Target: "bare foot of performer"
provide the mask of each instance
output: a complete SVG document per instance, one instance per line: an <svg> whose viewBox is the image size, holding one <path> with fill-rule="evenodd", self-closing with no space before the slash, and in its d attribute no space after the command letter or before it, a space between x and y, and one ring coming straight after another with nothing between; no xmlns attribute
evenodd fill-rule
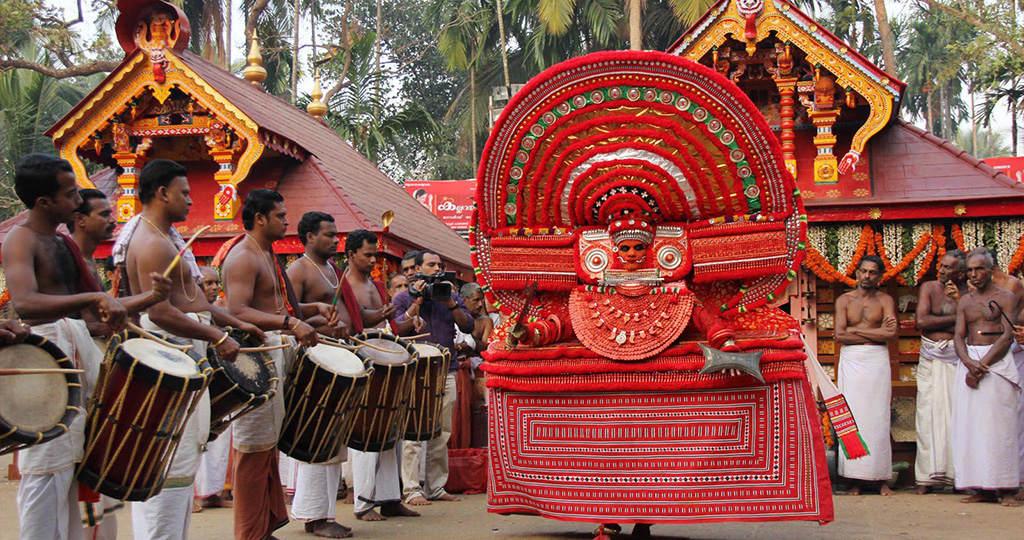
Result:
<svg viewBox="0 0 1024 540"><path fill-rule="evenodd" d="M348 538L353 536L351 529L339 523L323 519L305 523L304 529L306 533L311 533L315 536L330 538Z"/></svg>
<svg viewBox="0 0 1024 540"><path fill-rule="evenodd" d="M407 507L403 504L399 502L395 502L382 505L381 507L381 515L388 517L419 517L421 514Z"/></svg>

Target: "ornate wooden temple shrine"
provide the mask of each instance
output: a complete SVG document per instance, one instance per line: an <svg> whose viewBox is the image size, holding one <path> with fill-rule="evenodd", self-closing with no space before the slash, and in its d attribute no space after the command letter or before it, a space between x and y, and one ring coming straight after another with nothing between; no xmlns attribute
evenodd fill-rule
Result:
<svg viewBox="0 0 1024 540"><path fill-rule="evenodd" d="M335 217L339 234L360 228L382 233L385 267L382 272L394 271L395 259L408 250L430 248L439 252L449 268L458 272L461 279L471 280L468 244L320 120L327 111L317 82L308 112L267 93L260 84L267 77L255 38L242 78L186 50L190 24L180 9L168 3L150 0L120 1L116 31L126 58L87 96L46 133L53 138L59 154L71 163L82 187L96 187L109 194L122 224L142 208L136 193L138 173L149 159L172 158L187 167L194 203L187 221L177 227L185 235L207 224L214 227L192 247L199 257L212 256L224 240L243 231L239 209L249 189L274 188L284 196L290 220L289 237L275 245L278 253L293 254L303 252L295 231L301 215L310 210L324 211ZM18 217L0 225L0 239L22 218ZM108 167L89 176L85 161ZM393 210L395 221L386 229L381 216Z"/></svg>
<svg viewBox="0 0 1024 540"><path fill-rule="evenodd" d="M708 65L734 82L752 99L779 138L787 167L794 175L805 202L809 223L807 257L788 299L792 314L801 320L809 343L817 342L819 358L834 379L839 345L832 339L835 299L854 284L852 277L856 263L865 254L879 254L886 263L885 288L897 300L900 322L899 339L890 345L894 402L894 459L913 463L915 376L920 337L913 322L918 283L934 278L938 261L947 249L987 246L995 250L1002 268L1019 275L1024 264L1024 186L943 140L898 118L899 107L906 85L865 58L786 0L720 0L668 50L672 53Z"/></svg>

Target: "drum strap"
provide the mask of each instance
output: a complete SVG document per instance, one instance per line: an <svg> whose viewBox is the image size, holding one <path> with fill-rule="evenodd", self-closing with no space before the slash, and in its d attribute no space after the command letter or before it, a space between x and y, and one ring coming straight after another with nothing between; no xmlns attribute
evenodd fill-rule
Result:
<svg viewBox="0 0 1024 540"><path fill-rule="evenodd" d="M356 334L363 332L364 328L362 320L362 311L351 285L346 278L340 283L341 298L344 303L352 321L351 326ZM383 305L388 303L384 285L381 281L373 280L372 282L376 287ZM331 260L329 263L335 271L339 278L342 279L342 272Z"/></svg>
<svg viewBox="0 0 1024 540"><path fill-rule="evenodd" d="M80 249L73 239L68 235L58 231L56 234L62 239L73 259L79 276L77 287L78 292L101 292L102 290L100 286L96 281L91 270L86 262Z"/></svg>

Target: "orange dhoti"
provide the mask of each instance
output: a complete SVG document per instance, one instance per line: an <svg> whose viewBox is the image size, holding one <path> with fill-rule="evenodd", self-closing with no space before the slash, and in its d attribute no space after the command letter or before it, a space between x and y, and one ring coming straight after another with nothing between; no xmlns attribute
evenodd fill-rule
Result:
<svg viewBox="0 0 1024 540"><path fill-rule="evenodd" d="M231 454L234 465L233 494L235 503L234 512L234 536L236 540L263 540L288 522L288 515L278 469L278 449L272 448L264 451L248 453L232 449Z"/></svg>

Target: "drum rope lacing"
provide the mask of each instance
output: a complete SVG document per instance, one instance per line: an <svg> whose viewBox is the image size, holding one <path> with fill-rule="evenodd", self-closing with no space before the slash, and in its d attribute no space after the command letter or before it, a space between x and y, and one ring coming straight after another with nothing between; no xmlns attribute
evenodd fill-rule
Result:
<svg viewBox="0 0 1024 540"><path fill-rule="evenodd" d="M181 281L181 288L186 300L190 303L195 301L199 295L199 289L197 284L193 280L193 289L195 294L190 298L185 288L184 264L179 264L178 268ZM177 253L178 248L163 231L162 231L151 221L144 216L140 215L140 218L147 223L160 234L163 238L172 248L173 252Z"/></svg>
<svg viewBox="0 0 1024 540"><path fill-rule="evenodd" d="M274 264L272 260L272 255L267 254L257 240L248 233L244 235L254 243L264 256L271 274L271 277L274 283L275 296L274 300L276 307L276 313L281 314L286 302L280 288L280 278L279 273L275 271Z"/></svg>

